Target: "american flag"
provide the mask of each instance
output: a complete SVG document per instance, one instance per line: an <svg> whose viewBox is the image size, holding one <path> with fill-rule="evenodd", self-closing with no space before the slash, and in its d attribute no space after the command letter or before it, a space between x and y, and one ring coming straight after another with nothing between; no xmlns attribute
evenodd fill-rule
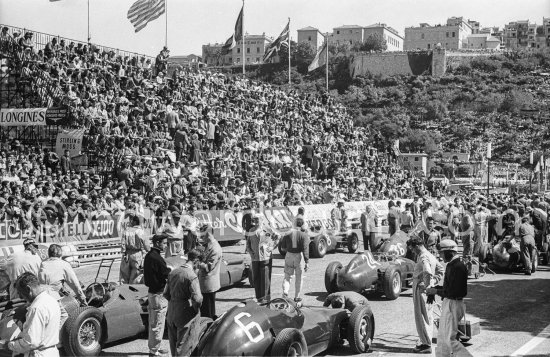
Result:
<svg viewBox="0 0 550 357"><path fill-rule="evenodd" d="M127 14L127 16L131 23L134 25L136 33L145 27L149 22L154 20L164 14L166 9L165 4L165 0L138 0L131 6Z"/></svg>

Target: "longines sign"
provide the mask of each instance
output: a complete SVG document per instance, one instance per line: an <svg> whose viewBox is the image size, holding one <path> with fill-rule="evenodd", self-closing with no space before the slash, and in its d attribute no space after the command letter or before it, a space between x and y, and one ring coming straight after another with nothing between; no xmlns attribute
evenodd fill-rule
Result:
<svg viewBox="0 0 550 357"><path fill-rule="evenodd" d="M55 107L53 108L8 108L0 109L0 126L4 127L11 126L34 126L57 125L65 125L67 120L67 107Z"/></svg>

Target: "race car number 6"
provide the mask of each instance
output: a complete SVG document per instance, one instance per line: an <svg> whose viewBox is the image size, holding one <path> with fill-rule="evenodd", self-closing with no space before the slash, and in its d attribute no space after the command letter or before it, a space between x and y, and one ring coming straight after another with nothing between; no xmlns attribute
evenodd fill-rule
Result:
<svg viewBox="0 0 550 357"><path fill-rule="evenodd" d="M251 317L250 313L242 312L237 314L234 318L235 323L242 329L251 342L256 343L260 341L264 338L264 334L260 326L257 322L253 321L245 325L241 320L241 318L246 317ZM251 330L255 329L259 332L256 337L252 337Z"/></svg>

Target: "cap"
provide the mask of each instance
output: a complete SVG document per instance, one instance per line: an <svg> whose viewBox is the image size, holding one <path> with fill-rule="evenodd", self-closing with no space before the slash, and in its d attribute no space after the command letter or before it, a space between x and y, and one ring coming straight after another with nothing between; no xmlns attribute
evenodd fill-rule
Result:
<svg viewBox="0 0 550 357"><path fill-rule="evenodd" d="M458 247L456 242L450 239L445 239L440 242L439 249L441 251L452 251L456 252L458 251Z"/></svg>
<svg viewBox="0 0 550 357"><path fill-rule="evenodd" d="M28 238L24 240L23 243L24 246L31 245L38 246L38 245L34 239L32 238Z"/></svg>

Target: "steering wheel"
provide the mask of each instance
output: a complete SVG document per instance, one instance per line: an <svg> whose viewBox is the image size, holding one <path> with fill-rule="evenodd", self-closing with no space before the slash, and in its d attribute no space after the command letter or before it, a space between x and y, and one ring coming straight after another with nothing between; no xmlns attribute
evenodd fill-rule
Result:
<svg viewBox="0 0 550 357"><path fill-rule="evenodd" d="M105 296L106 292L105 287L100 283L95 282L95 283L90 284L86 289L86 293L85 293L87 300L86 304L90 305L90 302L96 299L103 301L103 297Z"/></svg>
<svg viewBox="0 0 550 357"><path fill-rule="evenodd" d="M269 308L275 310L282 310L287 311L290 309L290 305L287 300L286 300L283 298L275 298L269 302Z"/></svg>

